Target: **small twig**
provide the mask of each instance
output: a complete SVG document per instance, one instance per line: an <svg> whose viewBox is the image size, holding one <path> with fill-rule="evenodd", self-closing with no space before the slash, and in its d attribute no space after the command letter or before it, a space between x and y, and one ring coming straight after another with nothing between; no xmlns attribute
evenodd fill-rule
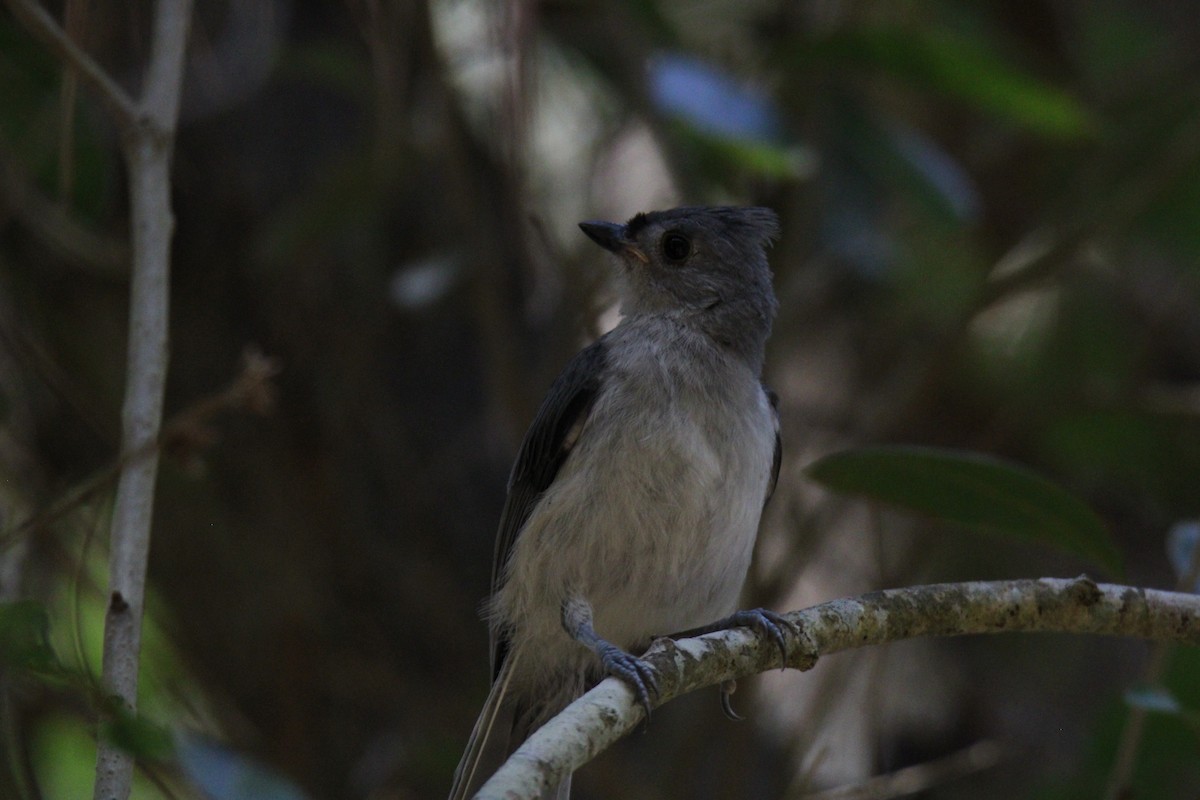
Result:
<svg viewBox="0 0 1200 800"><path fill-rule="evenodd" d="M12 12L34 36L43 42L58 58L71 67L98 92L110 109L121 128L128 129L136 125L140 116L137 106L131 97L84 51L69 37L50 14L35 0L7 0Z"/></svg>
<svg viewBox="0 0 1200 800"><path fill-rule="evenodd" d="M69 207L75 179L74 132L79 78L77 70L69 63L64 63L62 83L60 90L60 115L58 159L58 193L64 205ZM64 32L70 41L81 42L86 26L88 0L67 0L64 11Z"/></svg>
<svg viewBox="0 0 1200 800"><path fill-rule="evenodd" d="M1177 128L1172 138L1159 150L1157 159L1150 168L1122 186L1090 213L1086 222L1068 226L1062 232L1045 234L1040 251L1025 259L1014 269L998 271L986 284L973 312L977 313L1016 292L1035 284L1051 274L1065 261L1077 255L1087 243L1127 228L1200 160L1200 115ZM1011 252L1001 262L1013 256Z"/></svg>
<svg viewBox="0 0 1200 800"><path fill-rule="evenodd" d="M113 483L127 465L152 454L166 451L185 455L198 446L207 446L212 440L207 427L215 417L224 412L243 410L258 414L269 413L274 403L273 379L279 370L278 363L253 348L244 353L241 372L228 387L199 401L178 413L165 423L159 436L134 450L125 452L80 483L47 508L22 522L10 531L0 535L0 549L7 547L31 531L51 525L82 505Z"/></svg>
<svg viewBox="0 0 1200 800"><path fill-rule="evenodd" d="M1126 795L1133 773L1144 732L1147 713L1143 707L1132 707L1123 727L1104 795L1105 800L1118 800ZM1143 684L1152 685L1161 683L1174 647L1169 642L1157 642L1152 646L1143 674ZM1200 577L1200 545L1193 550L1190 563L1177 582L1177 592L1193 592Z"/></svg>
<svg viewBox="0 0 1200 800"><path fill-rule="evenodd" d="M888 800L913 794L940 786L955 780L994 767L1004 759L1004 748L995 741L983 740L941 758L903 768L888 774L877 776L859 784L805 794L797 800Z"/></svg>
<svg viewBox="0 0 1200 800"><path fill-rule="evenodd" d="M73 215L66 204L45 195L30 174L18 164L18 160L4 141L0 139L0 205L39 240L67 261L105 279L124 279L128 277L129 248L125 239L96 230L81 219Z"/></svg>

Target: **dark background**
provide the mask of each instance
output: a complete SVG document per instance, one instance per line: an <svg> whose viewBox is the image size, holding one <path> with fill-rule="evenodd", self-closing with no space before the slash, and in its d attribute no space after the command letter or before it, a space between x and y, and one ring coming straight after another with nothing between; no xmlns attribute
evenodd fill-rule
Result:
<svg viewBox="0 0 1200 800"><path fill-rule="evenodd" d="M142 709L157 724L203 731L233 748L232 770L270 769L319 799L441 797L487 688L486 630L478 619L508 467L538 401L567 357L613 320L609 266L574 223L685 203L765 204L780 212L784 235L771 255L781 306L765 376L781 395L786 451L781 484L767 516L745 604L787 609L874 589L928 582L1080 574L1117 577L1045 545L964 531L825 493L802 472L818 456L865 443L928 444L991 453L1024 464L1088 501L1119 543L1130 584L1175 587L1165 543L1170 529L1200 513L1200 7L1191 2L577 2L216 0L198 3L176 153L169 415L187 409L227 385L251 344L280 363L273 414L230 413L210 423L213 439L163 461L156 507ZM579 798L785 798L948 756L982 740L1008 747L1001 765L954 779L934 761L932 798L1099 798L1128 712L1122 693L1148 680L1148 646L1135 642L1044 635L915 642L829 658L813 671L744 682L734 702L750 722L725 722L714 691L681 700L575 777ZM57 655L79 671L97 670L109 492L93 496L53 523L14 536L15 526L112 463L117 454L127 307L127 186L113 127L90 92L64 106L62 68L5 13L0 16L0 499L5 530L0 591L44 603ZM78 692L28 676L5 683L2 796L58 798L90 795L92 710ZM1200 789L1197 740L1185 714L1150 715L1134 773L1135 798L1194 798ZM148 51L150 3L75 3L78 39L131 90ZM1200 708L1196 651L1165 654L1167 684L1184 707ZM169 759L154 774L189 797ZM146 780L137 796L163 796Z"/></svg>

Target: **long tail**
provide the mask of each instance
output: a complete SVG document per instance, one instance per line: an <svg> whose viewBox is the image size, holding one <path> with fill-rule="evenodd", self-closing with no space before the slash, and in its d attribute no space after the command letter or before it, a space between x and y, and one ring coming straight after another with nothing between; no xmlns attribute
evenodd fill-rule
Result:
<svg viewBox="0 0 1200 800"><path fill-rule="evenodd" d="M567 702L561 702L549 711L544 707L531 713L528 707L523 708L520 698L509 692L511 681L520 657L518 648L508 653L500 673L495 680L470 736L465 751L455 772L448 800L466 800L472 797L531 732ZM570 775L556 786L547 788L543 793L543 800L569 800L571 779Z"/></svg>
<svg viewBox="0 0 1200 800"><path fill-rule="evenodd" d="M509 738L513 723L514 705L508 698L508 691L518 654L511 652L499 674L493 682L491 689L470 736L465 751L455 772L449 800L465 800L473 795L500 765L509 753Z"/></svg>

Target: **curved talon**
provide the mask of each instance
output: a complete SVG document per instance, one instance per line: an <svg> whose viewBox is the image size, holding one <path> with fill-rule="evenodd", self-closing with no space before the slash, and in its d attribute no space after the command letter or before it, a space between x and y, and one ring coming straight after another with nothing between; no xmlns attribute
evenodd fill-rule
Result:
<svg viewBox="0 0 1200 800"><path fill-rule="evenodd" d="M785 628L795 634L799 633L798 626L777 613L766 609L762 608L735 612L729 619L730 626L745 627L753 629L773 640L779 649L781 657L781 668L786 668L787 662L787 646L786 637L783 631Z"/></svg>
<svg viewBox="0 0 1200 800"><path fill-rule="evenodd" d="M644 712L646 723L651 718L651 698L659 695L658 680L653 668L646 662L628 653L613 645L609 644L601 649L600 656L602 664L606 672L623 680L632 688Z"/></svg>
<svg viewBox="0 0 1200 800"><path fill-rule="evenodd" d="M727 718L733 721L744 721L745 718L738 714L733 708L731 702L732 695L736 689L736 681L732 680L724 681L720 686L720 698L722 711Z"/></svg>

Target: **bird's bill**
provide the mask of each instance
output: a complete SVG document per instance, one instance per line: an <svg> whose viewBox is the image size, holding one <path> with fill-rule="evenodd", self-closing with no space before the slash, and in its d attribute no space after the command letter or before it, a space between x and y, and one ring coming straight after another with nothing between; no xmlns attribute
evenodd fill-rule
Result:
<svg viewBox="0 0 1200 800"><path fill-rule="evenodd" d="M643 263L648 263L648 258L627 235L625 225L602 221L579 222L579 226L587 236L604 248L618 255L629 254Z"/></svg>

